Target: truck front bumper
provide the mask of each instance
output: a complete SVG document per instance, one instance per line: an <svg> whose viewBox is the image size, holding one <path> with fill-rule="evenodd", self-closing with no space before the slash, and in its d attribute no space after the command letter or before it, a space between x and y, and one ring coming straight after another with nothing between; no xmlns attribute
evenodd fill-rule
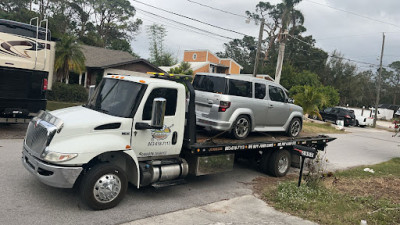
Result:
<svg viewBox="0 0 400 225"><path fill-rule="evenodd" d="M44 162L36 158L29 153L24 146L22 154L22 162L25 168L34 175L42 182L50 186L61 188L72 188L74 185L76 180L79 176L83 168L81 167L65 167L52 165Z"/></svg>

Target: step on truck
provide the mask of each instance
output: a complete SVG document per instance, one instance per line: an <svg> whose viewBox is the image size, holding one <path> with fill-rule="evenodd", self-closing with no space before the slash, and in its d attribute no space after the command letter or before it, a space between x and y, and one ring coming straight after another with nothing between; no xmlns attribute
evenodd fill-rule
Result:
<svg viewBox="0 0 400 225"><path fill-rule="evenodd" d="M40 110L46 109L47 100L46 99L46 92L52 88L54 62L55 56L55 43L51 38L51 34L48 28L48 20L46 19L40 21L38 17L34 17L28 24L8 20L0 19L0 123L28 123L33 116L37 115Z"/></svg>
<svg viewBox="0 0 400 225"><path fill-rule="evenodd" d="M203 133L196 132L195 93L190 81L191 76L161 74L154 74L151 78L112 75L104 77L87 104L48 112L43 111L29 123L23 145L22 162L26 169L47 185L62 188L78 188L83 202L93 209L100 210L114 207L122 200L127 190L129 182L138 188L150 185L160 187L180 183L188 174L197 176L232 170L234 163L235 155L254 159L263 171L275 176L285 176L293 160L300 156L313 158L318 150L324 150L328 142L335 139L327 136L284 138L270 137L264 134L255 134L243 140L234 140L220 137L211 139Z"/></svg>

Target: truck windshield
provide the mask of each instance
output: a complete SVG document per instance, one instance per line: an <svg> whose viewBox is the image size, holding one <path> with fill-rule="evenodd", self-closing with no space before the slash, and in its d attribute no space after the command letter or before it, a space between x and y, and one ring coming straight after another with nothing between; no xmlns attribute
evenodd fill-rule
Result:
<svg viewBox="0 0 400 225"><path fill-rule="evenodd" d="M138 99L142 90L144 90L145 85L138 83L133 82L114 79L103 79L96 90L95 93L86 106L91 109L111 115L121 117L133 117L133 111L141 99Z"/></svg>

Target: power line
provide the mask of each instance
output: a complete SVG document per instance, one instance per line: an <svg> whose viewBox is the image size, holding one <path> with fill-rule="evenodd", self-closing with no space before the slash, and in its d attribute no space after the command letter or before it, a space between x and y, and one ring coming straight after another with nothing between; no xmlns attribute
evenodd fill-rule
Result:
<svg viewBox="0 0 400 225"><path fill-rule="evenodd" d="M164 17L148 11L137 8L139 7L134 7L138 10L142 12L156 16L159 18L160 18L174 22L193 29L199 30L203 32L207 33L224 38L232 40L234 40L234 38L229 37L215 33L199 28L193 26L180 22L179 22L175 20Z"/></svg>
<svg viewBox="0 0 400 225"><path fill-rule="evenodd" d="M245 18L247 19L248 17L246 16L234 13L220 9L207 5L197 2L190 0L186 0L192 3L197 4L201 6L209 8L215 10L228 14L229 14L240 17Z"/></svg>
<svg viewBox="0 0 400 225"><path fill-rule="evenodd" d="M379 65L371 63L361 61L347 58L338 56L331 54L333 55L329 55L329 57L341 59L349 61L355 63L363 64L373 66L379 66ZM315 46L296 37L292 35L288 34L286 34L296 40L308 45L315 48ZM307 51L302 49L298 49L306 52L309 52Z"/></svg>
<svg viewBox="0 0 400 225"><path fill-rule="evenodd" d="M205 33L188 28L184 27L179 27L179 25L177 24L173 24L172 22L166 21L156 21L160 18L157 16L143 14L142 16L148 17L153 19L147 19L149 18L144 19L154 23L159 23L172 28L179 30L191 32L202 35L219 40L223 41L226 40L219 37L211 36ZM154 18L155 20L153 20Z"/></svg>
<svg viewBox="0 0 400 225"><path fill-rule="evenodd" d="M131 1L137 2L144 5L157 9L162 11L176 15L187 19L201 23L209 26L223 30L234 33L245 36L249 36L249 35L236 31L229 29L225 28L215 25L193 18L180 14L167 10L157 7L154 6L137 0L133 0Z"/></svg>
<svg viewBox="0 0 400 225"><path fill-rule="evenodd" d="M305 1L310 2L314 4L320 5L326 7L340 11L357 16L366 19L377 22L393 26L399 28L400 28L400 26L396 24L390 23L383 21L379 20L366 16L353 12L346 10L334 7L329 5L323 4L309 0L305 0Z"/></svg>

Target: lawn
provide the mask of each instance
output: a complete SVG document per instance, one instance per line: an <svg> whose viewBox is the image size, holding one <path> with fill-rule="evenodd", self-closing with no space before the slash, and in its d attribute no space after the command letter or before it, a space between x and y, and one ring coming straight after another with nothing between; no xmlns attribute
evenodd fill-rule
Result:
<svg viewBox="0 0 400 225"><path fill-rule="evenodd" d="M304 182L300 188L297 188L296 177L289 178L280 182L265 182L259 179L256 181L258 188L255 189L262 197L266 201L277 209L321 224L360 224L360 220L366 220L368 224L400 224L400 158L396 158L387 162L370 166L363 166L336 173L331 176L320 180L317 184ZM366 167L373 169L376 173L364 172ZM260 183L264 183L263 189L260 188Z"/></svg>
<svg viewBox="0 0 400 225"><path fill-rule="evenodd" d="M338 130L334 127L333 127L331 123L320 122L316 122L304 120L303 123L303 127L302 131L305 133L312 133L316 134L321 133L325 134L332 133L344 133L344 131L342 130Z"/></svg>
<svg viewBox="0 0 400 225"><path fill-rule="evenodd" d="M51 101L47 101L47 110L52 111L58 109L65 108L73 106L81 105L85 103L77 103L63 102Z"/></svg>

